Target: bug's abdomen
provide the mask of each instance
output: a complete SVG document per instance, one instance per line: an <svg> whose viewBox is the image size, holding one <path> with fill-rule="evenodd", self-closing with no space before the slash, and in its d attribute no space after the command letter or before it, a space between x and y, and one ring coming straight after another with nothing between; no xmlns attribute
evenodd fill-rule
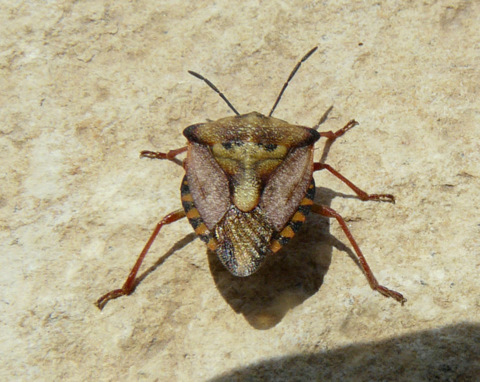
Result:
<svg viewBox="0 0 480 382"><path fill-rule="evenodd" d="M251 212L242 212L232 204L228 210L212 231L208 229L195 205L186 177L183 178L181 189L181 198L183 207L190 223L201 240L207 243L208 248L216 252L221 262L233 275L241 277L249 276L257 271L266 260L267 256L278 251L294 237L304 223L313 203L315 192L315 186L313 178L305 195L295 212L280 232L276 231L268 221L262 209L258 206Z"/></svg>
<svg viewBox="0 0 480 382"><path fill-rule="evenodd" d="M268 255L271 254L270 248L270 243L275 231L273 227L268 221L263 211L257 206L251 211L245 213L232 204L221 221L216 225L214 235L218 244L216 252L220 260L229 271L236 276L243 277L248 276L256 272L266 260Z"/></svg>
<svg viewBox="0 0 480 382"><path fill-rule="evenodd" d="M200 238L203 242L204 241L211 250L215 250L217 244L211 232L207 227L204 222L199 212L194 203L193 199L188 183L187 176L184 176L181 187L181 197L182 205L187 217L195 232Z"/></svg>
<svg viewBox="0 0 480 382"><path fill-rule="evenodd" d="M195 232L207 245L209 249L215 251L222 264L235 276L243 277L251 275L259 269L266 259L267 255L271 253L270 246L271 240L275 233L273 226L268 222L266 216L258 206L250 212L242 212L233 204L228 208L224 215L211 231L209 230L195 204L188 182L187 176L182 180L181 193L182 204L187 217Z"/></svg>
<svg viewBox="0 0 480 382"><path fill-rule="evenodd" d="M309 213L313 204L314 204L313 200L315 195L315 183L312 177L311 183L308 188L305 196L302 200L297 210L290 219L284 228L279 232L275 234L271 241L270 245L270 249L273 253L277 252L292 239L299 230L304 223L306 219L306 217Z"/></svg>

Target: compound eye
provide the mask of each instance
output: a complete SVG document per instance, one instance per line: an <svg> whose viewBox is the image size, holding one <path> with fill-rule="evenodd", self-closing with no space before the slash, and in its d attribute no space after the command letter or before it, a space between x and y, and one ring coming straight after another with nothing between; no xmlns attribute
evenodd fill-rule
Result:
<svg viewBox="0 0 480 382"><path fill-rule="evenodd" d="M257 143L257 147L258 146L266 151L271 152L276 150L278 146L279 145L273 144L271 144Z"/></svg>
<svg viewBox="0 0 480 382"><path fill-rule="evenodd" d="M272 152L272 151L276 150L278 146L275 144L266 144L264 147L266 151Z"/></svg>
<svg viewBox="0 0 480 382"><path fill-rule="evenodd" d="M231 150L235 145L235 147L239 147L244 145L244 142L242 141L229 141L227 142L223 142L222 145L226 150Z"/></svg>

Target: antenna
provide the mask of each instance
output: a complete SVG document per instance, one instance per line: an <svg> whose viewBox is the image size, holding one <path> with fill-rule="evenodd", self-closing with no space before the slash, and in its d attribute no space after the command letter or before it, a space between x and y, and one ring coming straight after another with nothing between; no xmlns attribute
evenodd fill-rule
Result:
<svg viewBox="0 0 480 382"><path fill-rule="evenodd" d="M302 63L306 61L318 48L318 46L310 50L296 65L290 74L287 80L284 84L282 89L279 94L268 116L271 117L279 102L281 98L289 83L296 73L300 67Z"/></svg>
<svg viewBox="0 0 480 382"><path fill-rule="evenodd" d="M189 70L188 73L189 73L193 76L198 78L202 80L213 90L226 102L229 107L237 116L240 115L238 112L221 91L210 81L208 79L197 73Z"/></svg>

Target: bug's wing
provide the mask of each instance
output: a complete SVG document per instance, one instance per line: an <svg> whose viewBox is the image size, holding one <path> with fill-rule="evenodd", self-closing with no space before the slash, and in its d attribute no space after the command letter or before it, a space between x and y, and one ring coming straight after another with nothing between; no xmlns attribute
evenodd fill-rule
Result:
<svg viewBox="0 0 480 382"><path fill-rule="evenodd" d="M270 253L269 246L274 231L273 227L269 224L263 212L258 207L249 212L243 212L232 205L222 220L217 226L215 230L215 235L218 241L218 245L216 252L220 260L229 271L236 276L244 277L252 274L257 271L266 259L267 255Z"/></svg>
<svg viewBox="0 0 480 382"><path fill-rule="evenodd" d="M306 194L312 178L313 164L313 146L306 146L298 148L292 150L268 181L262 194L259 206L265 214L267 219L277 232L281 230L288 222L297 209Z"/></svg>
<svg viewBox="0 0 480 382"><path fill-rule="evenodd" d="M248 276L256 272L265 261L268 255L272 252L270 248L272 240L287 224L298 209L311 184L313 160L313 146L308 146L294 149L290 152L283 163L277 168L268 181L263 191L259 205L250 212L242 212L233 204L228 210L224 218L220 221L215 229L215 235L218 241L217 254L221 261L230 272L237 276Z"/></svg>
<svg viewBox="0 0 480 382"><path fill-rule="evenodd" d="M229 183L225 174L212 156L208 147L195 143L189 144L186 166L186 174L189 186L195 205L208 229L211 231L222 218L230 205L230 200Z"/></svg>

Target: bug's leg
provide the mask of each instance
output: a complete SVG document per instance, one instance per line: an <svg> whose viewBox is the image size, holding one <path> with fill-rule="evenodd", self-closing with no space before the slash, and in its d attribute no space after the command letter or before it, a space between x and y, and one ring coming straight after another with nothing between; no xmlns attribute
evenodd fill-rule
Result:
<svg viewBox="0 0 480 382"><path fill-rule="evenodd" d="M161 152L157 152L145 150L140 152L140 157L145 157L153 159L161 159L174 160L176 156L186 151L187 150L187 146L177 149L171 150L166 153Z"/></svg>
<svg viewBox="0 0 480 382"><path fill-rule="evenodd" d="M352 119L341 129L335 132L331 131L325 132L320 132L320 136L322 137L326 137L330 142L331 143L344 134L349 130L355 126L359 123ZM318 124L314 127L312 128L316 129L322 122L323 124L323 116L322 118Z"/></svg>
<svg viewBox="0 0 480 382"><path fill-rule="evenodd" d="M314 204L312 207L311 211L320 215L331 218L335 218L338 222L354 249L362 269L372 289L377 291L387 297L391 297L398 301L403 305L407 300L403 296L403 295L393 290L387 288L379 284L372 272L364 256L343 218L334 210L326 206Z"/></svg>
<svg viewBox="0 0 480 382"><path fill-rule="evenodd" d="M331 173L338 178L348 186L358 195L360 199L365 201L369 200L373 200L384 201L395 203L395 199L393 195L389 194L369 194L362 190L341 174L330 166L330 165L323 163L326 155L324 154L319 162L314 163L314 167L313 171L319 171L325 169ZM328 138L327 145L328 147L339 137L341 136L359 123L354 120L351 120L341 129L335 132L330 131L326 132L320 132L320 136Z"/></svg>
<svg viewBox="0 0 480 382"><path fill-rule="evenodd" d="M390 194L369 194L362 190L329 165L321 162L314 163L314 167L313 171L317 171L325 169L327 170L343 182L353 190L358 196L362 201L373 200L384 201L388 202L395 203L395 197Z"/></svg>
<svg viewBox="0 0 480 382"><path fill-rule="evenodd" d="M165 216L157 225L144 247L121 289L112 290L97 300L96 305L101 311L109 300L115 299L121 296L131 294L134 290L136 286L136 276L143 261L147 253L159 232L163 226L174 222L186 216L185 212L182 210L178 210Z"/></svg>
<svg viewBox="0 0 480 382"><path fill-rule="evenodd" d="M319 132L320 136L327 138L323 151L322 156L319 162L324 163L328 155L330 148L337 138L341 136L358 124L355 120L351 120L341 129L335 132L331 131L325 132ZM327 111L321 118L319 122L312 128L317 130L324 121L328 115L328 114L333 107L330 107Z"/></svg>

